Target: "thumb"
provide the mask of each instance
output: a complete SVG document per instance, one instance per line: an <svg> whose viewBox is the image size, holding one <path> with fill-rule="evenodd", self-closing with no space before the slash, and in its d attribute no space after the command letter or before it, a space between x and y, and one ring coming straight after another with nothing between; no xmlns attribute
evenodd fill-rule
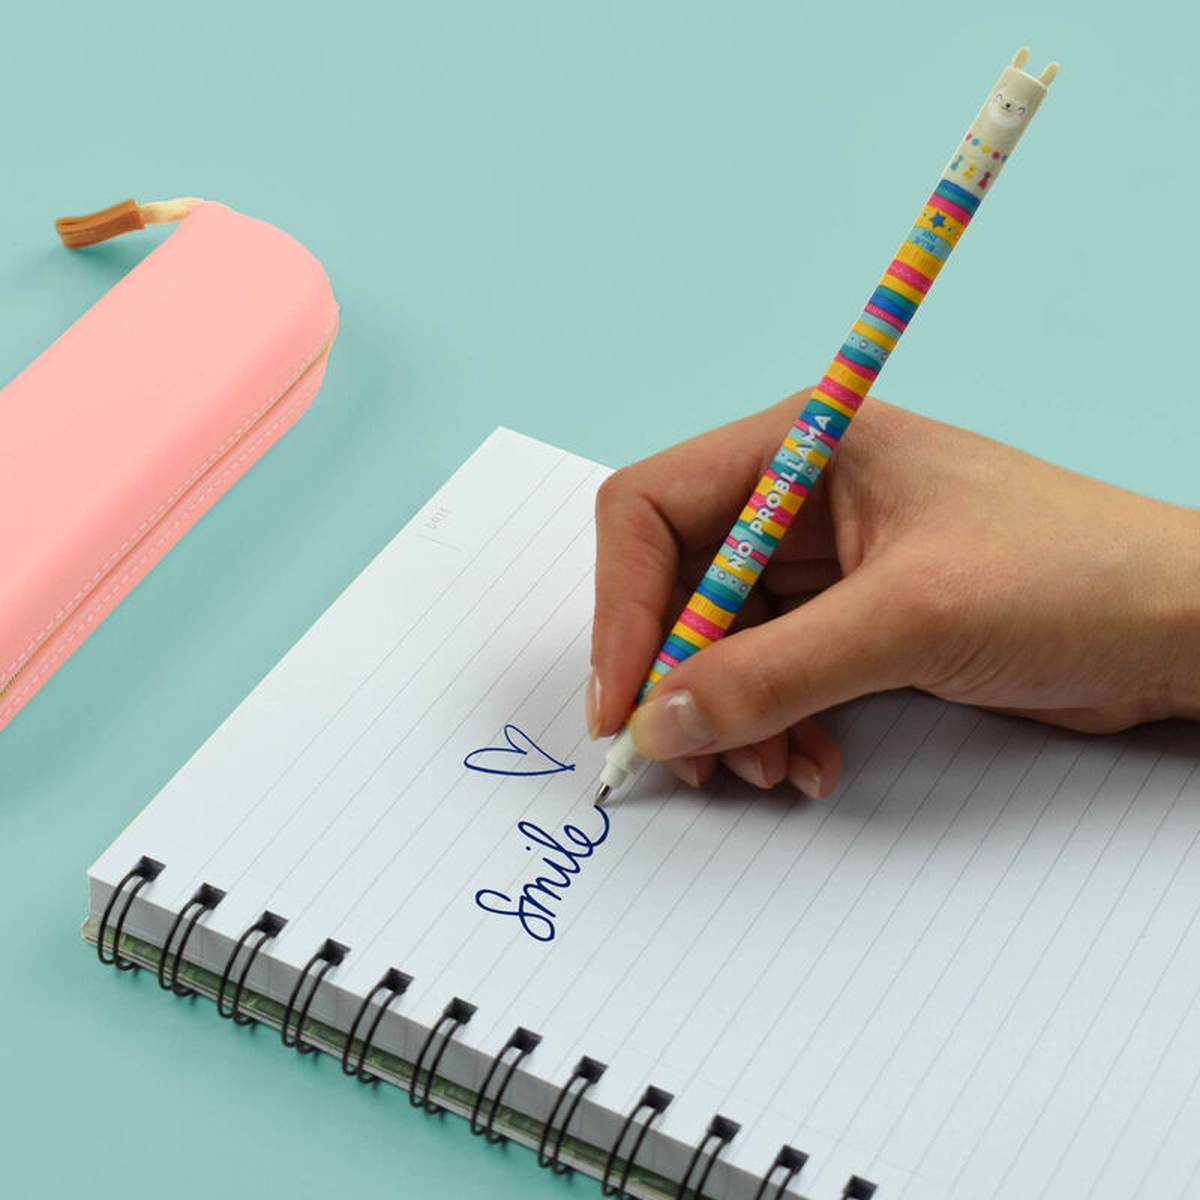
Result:
<svg viewBox="0 0 1200 1200"><path fill-rule="evenodd" d="M665 760L759 743L813 714L865 694L903 685L911 680L912 632L895 597L894 574L877 563L864 566L790 613L726 637L679 665L655 687L647 700L634 713L631 724L634 741L643 757Z"/></svg>

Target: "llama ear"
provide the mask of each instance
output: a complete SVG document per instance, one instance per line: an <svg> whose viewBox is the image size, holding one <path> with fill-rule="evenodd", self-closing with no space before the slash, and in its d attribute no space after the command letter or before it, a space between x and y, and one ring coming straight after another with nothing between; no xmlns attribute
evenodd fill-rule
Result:
<svg viewBox="0 0 1200 1200"><path fill-rule="evenodd" d="M1040 80L1043 85L1049 86L1056 76L1059 69L1059 64L1055 61L1051 61L1044 69L1039 77Z"/></svg>
<svg viewBox="0 0 1200 1200"><path fill-rule="evenodd" d="M1029 56L1031 50L1026 46L1019 49L1014 55L1012 62L1012 66L1018 69L1022 69Z"/></svg>

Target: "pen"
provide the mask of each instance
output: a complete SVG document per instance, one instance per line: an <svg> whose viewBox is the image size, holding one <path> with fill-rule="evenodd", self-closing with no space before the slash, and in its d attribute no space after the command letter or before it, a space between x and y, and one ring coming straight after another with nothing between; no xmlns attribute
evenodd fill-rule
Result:
<svg viewBox="0 0 1200 1200"><path fill-rule="evenodd" d="M658 653L636 700L639 706L654 686L682 661L724 636L826 464L895 346L1019 141L1056 75L1059 65L1051 61L1037 78L1023 71L1030 50L1022 47L1007 66L943 172L938 183L839 350L794 423ZM628 721L608 750L595 802L602 805L641 763Z"/></svg>

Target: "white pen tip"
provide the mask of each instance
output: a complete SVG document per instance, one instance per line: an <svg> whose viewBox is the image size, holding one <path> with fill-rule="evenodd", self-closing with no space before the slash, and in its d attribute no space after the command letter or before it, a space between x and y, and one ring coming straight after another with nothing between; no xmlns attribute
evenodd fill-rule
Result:
<svg viewBox="0 0 1200 1200"><path fill-rule="evenodd" d="M612 788L607 784L602 783L597 791L594 803L601 806L609 797L612 793Z"/></svg>

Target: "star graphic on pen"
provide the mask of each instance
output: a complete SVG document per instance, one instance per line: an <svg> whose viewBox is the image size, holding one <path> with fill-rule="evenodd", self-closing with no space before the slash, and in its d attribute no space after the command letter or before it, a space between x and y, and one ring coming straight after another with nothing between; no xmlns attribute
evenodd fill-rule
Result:
<svg viewBox="0 0 1200 1200"><path fill-rule="evenodd" d="M940 213L936 213L930 217L930 223L933 228L942 228L945 224L945 216Z"/></svg>

